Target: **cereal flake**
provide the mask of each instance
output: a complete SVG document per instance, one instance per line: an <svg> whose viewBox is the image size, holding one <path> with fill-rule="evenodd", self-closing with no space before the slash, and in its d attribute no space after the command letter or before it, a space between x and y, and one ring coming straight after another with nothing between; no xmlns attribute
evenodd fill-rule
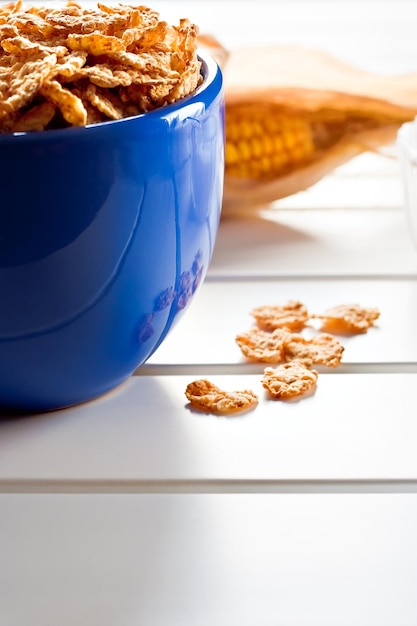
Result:
<svg viewBox="0 0 417 626"><path fill-rule="evenodd" d="M284 360L284 349L285 343L289 340L290 334L286 329L279 328L270 333L258 328L253 328L246 332L237 335L235 340L245 357L251 360L262 362L278 363Z"/></svg>
<svg viewBox="0 0 417 626"><path fill-rule="evenodd" d="M192 407L205 412L221 414L230 414L251 409L258 403L258 397L252 390L234 391L224 391L206 379L199 379L188 384L186 389L185 394Z"/></svg>
<svg viewBox="0 0 417 626"><path fill-rule="evenodd" d="M363 307L357 304L343 304L327 309L321 314L315 314L311 317L322 319L322 330L329 332L338 334L351 333L365 333L379 317L381 312L376 308L371 308Z"/></svg>
<svg viewBox="0 0 417 626"><path fill-rule="evenodd" d="M251 315L255 318L257 326L263 330L272 331L278 328L286 328L292 331L298 331L304 328L309 318L308 310L305 305L298 301L290 300L284 305L267 305L256 307L251 311Z"/></svg>
<svg viewBox="0 0 417 626"><path fill-rule="evenodd" d="M286 361L297 361L303 363L306 367L310 367L314 364L318 364L330 367L339 367L345 347L334 337L330 334L326 333L321 333L309 339L297 334L291 334L289 340L285 342L284 349L284 357Z"/></svg>
<svg viewBox="0 0 417 626"><path fill-rule="evenodd" d="M265 369L261 384L274 399L287 399L299 397L311 391L315 388L318 376L318 372L305 367L302 363L294 362L284 363L274 368L269 367Z"/></svg>

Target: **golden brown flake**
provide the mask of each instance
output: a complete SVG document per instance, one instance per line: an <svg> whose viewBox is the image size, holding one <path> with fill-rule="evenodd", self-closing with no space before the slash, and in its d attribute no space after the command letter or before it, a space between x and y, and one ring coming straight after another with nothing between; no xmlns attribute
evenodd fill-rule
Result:
<svg viewBox="0 0 417 626"><path fill-rule="evenodd" d="M115 53L116 52L123 51L125 47L122 40L120 40L116 37L112 36L107 36L93 33L87 35L69 34L67 38L67 44L70 49L74 51L85 51L90 55L97 56Z"/></svg>
<svg viewBox="0 0 417 626"><path fill-rule="evenodd" d="M317 370L312 370L297 362L290 362L278 366L274 368L269 367L264 370L264 374L261 382L263 386L273 398L280 399L285 399L296 398L314 390L318 376Z"/></svg>
<svg viewBox="0 0 417 626"><path fill-rule="evenodd" d="M344 349L341 343L329 333L321 333L309 339L297 334L291 334L289 340L285 342L284 349L284 357L286 361L299 361L307 367L311 367L314 363L330 367L338 367L341 361Z"/></svg>
<svg viewBox="0 0 417 626"><path fill-rule="evenodd" d="M209 413L226 414L236 413L254 408L258 401L258 397L252 390L234 391L224 391L206 379L199 379L188 384L186 389L185 394L192 407Z"/></svg>
<svg viewBox="0 0 417 626"><path fill-rule="evenodd" d="M263 330L272 331L278 328L286 328L292 331L299 331L305 327L309 317L308 311L305 305L298 301L290 300L284 305L268 305L256 307L251 311L251 315L255 318L257 326Z"/></svg>
<svg viewBox="0 0 417 626"><path fill-rule="evenodd" d="M270 333L258 328L253 328L245 333L242 333L236 336L236 342L245 357L252 360L271 363L278 363L284 360L284 347L291 335L286 329L279 328Z"/></svg>
<svg viewBox="0 0 417 626"><path fill-rule="evenodd" d="M87 59L87 53L84 51L77 51L66 55L64 59L58 58L58 62L50 73L48 78L51 79L58 75L61 82L68 82L76 80L77 74L85 64Z"/></svg>
<svg viewBox="0 0 417 626"><path fill-rule="evenodd" d="M45 129L55 115L55 105L50 102L46 101L39 105L32 107L18 118L12 128L12 132L21 132L40 131Z"/></svg>
<svg viewBox="0 0 417 626"><path fill-rule="evenodd" d="M80 81L84 78L88 79L94 85L108 89L113 89L120 86L127 86L131 85L134 79L133 73L127 70L118 70L108 64L103 63L92 66L82 67L75 71L72 76L67 77L67 75L60 71L61 81L70 82ZM81 53L73 53L77 55Z"/></svg>
<svg viewBox="0 0 417 626"><path fill-rule="evenodd" d="M42 86L50 72L57 62L57 58L55 54L39 57L37 53L35 58L23 62L17 61L2 75L0 86L0 125L3 117L4 118L29 104L35 95Z"/></svg>
<svg viewBox="0 0 417 626"><path fill-rule="evenodd" d="M380 314L379 310L375 308L369 308L363 307L357 304L343 304L327 309L321 314L315 314L311 317L322 319L322 330L332 333L339 334L348 334L363 333L367 332L368 328L373 325L374 321L379 318Z"/></svg>
<svg viewBox="0 0 417 626"><path fill-rule="evenodd" d="M124 109L122 103L115 98L111 92L105 93L105 91L92 84L89 84L85 92L85 96L91 104L108 118L113 120L122 119L124 116Z"/></svg>
<svg viewBox="0 0 417 626"><path fill-rule="evenodd" d="M55 80L45 80L40 90L40 94L59 108L63 117L69 124L78 126L85 125L87 121L87 113L81 99L68 90L63 88L59 82Z"/></svg>

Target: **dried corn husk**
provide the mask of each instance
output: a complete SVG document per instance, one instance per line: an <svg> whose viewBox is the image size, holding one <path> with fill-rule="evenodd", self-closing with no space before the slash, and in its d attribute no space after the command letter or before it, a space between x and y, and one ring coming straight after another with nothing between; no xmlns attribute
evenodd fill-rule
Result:
<svg viewBox="0 0 417 626"><path fill-rule="evenodd" d="M400 126L417 115L417 73L398 76L383 76L353 67L322 51L294 46L258 46L226 51L216 39L201 35L200 43L211 51L222 67L224 75L226 102L226 165L223 215L267 204L284 197L306 189L337 167L363 152L377 150L392 143ZM285 148L285 159L277 156L280 141L271 142L267 121L276 126L282 118L281 138ZM238 155L243 149L246 162L238 167ZM238 115L242 129L240 133L235 123ZM293 138L294 126L302 138ZM257 140L250 137L252 132L257 133ZM276 164L269 168L268 159ZM253 166L257 158L257 167Z"/></svg>

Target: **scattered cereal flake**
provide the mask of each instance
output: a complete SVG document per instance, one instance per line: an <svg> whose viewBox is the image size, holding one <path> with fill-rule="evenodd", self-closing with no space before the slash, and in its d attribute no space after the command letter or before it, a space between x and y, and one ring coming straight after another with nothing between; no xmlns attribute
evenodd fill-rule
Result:
<svg viewBox="0 0 417 626"><path fill-rule="evenodd" d="M272 331L278 328L286 328L293 331L298 331L304 328L308 320L309 316L306 306L298 301L289 300L286 305L267 305L256 307L251 311L251 315L255 318L257 326L263 330Z"/></svg>
<svg viewBox="0 0 417 626"><path fill-rule="evenodd" d="M289 340L285 342L284 349L284 357L286 361L297 361L303 363L306 367L310 367L314 364L318 364L330 367L339 367L344 350L343 345L334 337L330 334L326 333L321 333L309 339L294 333L289 336Z"/></svg>
<svg viewBox="0 0 417 626"><path fill-rule="evenodd" d="M234 391L225 391L219 388L209 381L205 379L199 379L188 384L186 389L185 394L192 407L207 412L221 414L229 414L247 410L254 408L258 401L258 397L252 390Z"/></svg>
<svg viewBox="0 0 417 626"><path fill-rule="evenodd" d="M310 367L314 364L319 364L331 367L336 367L340 364L344 348L339 341L330 334L322 333L312 338L308 339L297 333L293 333L285 328L279 328L269 333L256 327L236 336L235 340L245 357L255 361L271 363L279 363L285 361L297 361L303 363L306 367Z"/></svg>
<svg viewBox="0 0 417 626"><path fill-rule="evenodd" d="M369 308L363 307L357 304L343 304L327 309L321 314L315 314L310 317L322 319L322 330L329 332L338 334L349 333L363 333L367 332L368 328L373 325L374 321L379 318L380 314L379 310L375 308Z"/></svg>
<svg viewBox="0 0 417 626"><path fill-rule="evenodd" d="M274 368L269 367L264 370L264 374L261 382L263 386L273 398L280 399L287 399L301 396L314 389L316 385L318 374L317 370L312 370L297 362L290 362L278 366Z"/></svg>
<svg viewBox="0 0 417 626"><path fill-rule="evenodd" d="M252 360L271 363L279 363L284 360L284 345L289 339L291 335L286 329L279 328L270 333L258 328L253 328L245 333L242 333L236 336L235 340L245 357Z"/></svg>

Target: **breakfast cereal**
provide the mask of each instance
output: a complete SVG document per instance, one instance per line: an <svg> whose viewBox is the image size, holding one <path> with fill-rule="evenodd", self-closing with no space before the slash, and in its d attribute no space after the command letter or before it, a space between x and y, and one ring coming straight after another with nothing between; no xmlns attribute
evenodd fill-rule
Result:
<svg viewBox="0 0 417 626"><path fill-rule="evenodd" d="M83 7L73 0L60 7L24 7L22 0L0 7L0 133L40 130L83 125L137 115L174 102L193 92L201 82L201 65L197 53L198 28L184 17L176 27L160 20L157 12L143 6L118 5L108 6L99 2L96 7Z"/></svg>
<svg viewBox="0 0 417 626"><path fill-rule="evenodd" d="M266 389L270 396L276 399L287 399L296 398L314 390L318 376L318 372L309 368L298 362L291 362L279 365L275 368L269 367L265 368L263 377L261 381L262 386Z"/></svg>
<svg viewBox="0 0 417 626"><path fill-rule="evenodd" d="M185 394L192 407L209 413L228 414L239 412L254 408L258 401L258 397L252 390L234 391L224 391L206 379L199 379L188 384L186 389Z"/></svg>
<svg viewBox="0 0 417 626"><path fill-rule="evenodd" d="M322 329L326 331L338 334L351 333L365 333L373 325L375 320L379 318L380 314L379 310L375 308L364 307L357 304L343 304L327 309L321 314L315 314L310 317L322 319Z"/></svg>
<svg viewBox="0 0 417 626"><path fill-rule="evenodd" d="M253 328L248 331L237 335L235 340L245 357L251 360L272 363L278 363L284 360L284 353L285 345L290 337L290 333L285 329L278 328L271 332L264 331L258 328Z"/></svg>
<svg viewBox="0 0 417 626"><path fill-rule="evenodd" d="M311 338L306 338L301 335L292 333L285 343L284 348L284 357L287 362L295 360L302 363L307 367L311 367L313 364L322 365L329 367L339 367L345 347L334 337L330 334L326 333L321 333Z"/></svg>
<svg viewBox="0 0 417 626"><path fill-rule="evenodd" d="M255 319L257 325L261 330L272 331L278 328L286 328L293 331L298 331L304 328L309 318L307 307L299 301L290 300L284 305L264 305L252 309L251 314Z"/></svg>

